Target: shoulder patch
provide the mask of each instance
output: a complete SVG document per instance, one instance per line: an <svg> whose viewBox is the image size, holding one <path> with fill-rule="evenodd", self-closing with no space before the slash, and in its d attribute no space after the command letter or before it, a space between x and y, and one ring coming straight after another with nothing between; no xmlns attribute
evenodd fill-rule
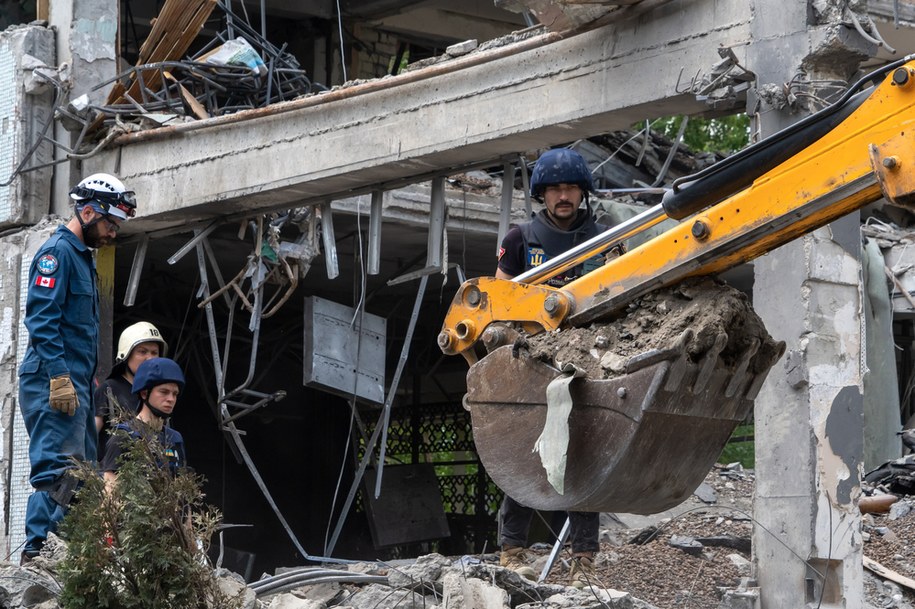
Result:
<svg viewBox="0 0 915 609"><path fill-rule="evenodd" d="M44 275L51 275L58 269L59 263L56 257L50 254L45 254L38 259L36 266L38 272Z"/></svg>

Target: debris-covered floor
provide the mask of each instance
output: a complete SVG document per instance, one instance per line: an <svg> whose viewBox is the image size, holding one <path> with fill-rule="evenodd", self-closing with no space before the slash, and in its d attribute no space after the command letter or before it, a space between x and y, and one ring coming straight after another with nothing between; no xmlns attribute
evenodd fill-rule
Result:
<svg viewBox="0 0 915 609"><path fill-rule="evenodd" d="M592 607L640 609L747 607L740 591L741 580L750 576L751 510L755 478L752 471L717 465L691 499L671 512L676 516L603 515L595 588L580 590L567 586L567 565L560 559L544 584L534 584L498 566L498 554L447 557L436 554L386 563L366 563L283 569L246 587L229 575L223 578L224 586L245 597L244 608L322 609L326 607L349 607L358 609L472 607L484 609L550 607ZM915 602L915 592L904 581L915 576L915 514L905 497L890 514L864 514L865 558L895 573L880 578L867 568L864 573L866 608L911 608ZM47 561L41 566L19 567L8 564L0 569L3 607L39 606L54 609L55 583L48 578ZM531 565L540 572L551 547L539 543L530 552Z"/></svg>

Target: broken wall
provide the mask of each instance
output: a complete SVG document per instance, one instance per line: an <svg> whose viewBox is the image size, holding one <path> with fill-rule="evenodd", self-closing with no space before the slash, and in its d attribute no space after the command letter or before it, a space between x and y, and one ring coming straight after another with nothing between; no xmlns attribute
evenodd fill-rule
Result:
<svg viewBox="0 0 915 609"><path fill-rule="evenodd" d="M38 145L33 154L29 156L34 143L38 141L53 112L54 89L47 80L33 74L33 69L40 66L54 65L54 34L49 28L31 25L10 28L0 34L0 80L4 85L0 90L0 116L2 120L0 131L0 229L26 224L32 224L47 213L50 193L50 182L53 169L49 167L13 175L24 161L27 168L46 163L51 159L52 147L47 141Z"/></svg>
<svg viewBox="0 0 915 609"><path fill-rule="evenodd" d="M23 239L21 234L15 234L10 236L0 239L0 300L0 496L7 497L9 487L12 456L11 449L13 418L17 402L17 361L20 309L20 283L19 279L22 243ZM6 540L10 514L5 510L0 513L0 547L9 550Z"/></svg>
<svg viewBox="0 0 915 609"><path fill-rule="evenodd" d="M357 79L370 79L390 74L397 56L400 40L394 33L374 28L369 25L359 25L354 27L354 34L361 44L353 46L353 55L351 59L352 71L348 76Z"/></svg>

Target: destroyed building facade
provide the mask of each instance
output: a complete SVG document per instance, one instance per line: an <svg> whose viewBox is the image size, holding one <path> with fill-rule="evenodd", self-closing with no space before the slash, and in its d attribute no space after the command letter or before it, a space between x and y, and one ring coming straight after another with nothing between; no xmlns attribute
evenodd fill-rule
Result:
<svg viewBox="0 0 915 609"><path fill-rule="evenodd" d="M69 209L66 193L78 178L97 171L117 173L137 194L140 212L124 229L119 246L97 253L105 333L99 356L109 363L118 331L140 318L156 322L193 379L179 415L193 467L208 478L207 495L226 515L225 542L242 574L327 554L365 557L435 539L442 553L478 552L492 538L498 495L477 460L461 401L466 363L442 356L434 341L451 295L464 278L493 273L499 237L530 210L523 167L538 149L574 142L596 168L614 149L586 138L606 137L662 116L750 113L753 138L771 134L821 106L867 68L904 55L915 14L909 4L870 2L865 9L842 2L745 3L676 0L592 3L530 0L465 2L345 1L338 21L335 2L194 3L137 3L93 0L39 3L41 22L9 28L0 38L0 69L5 83L0 235L3 265L0 312L3 525L7 553L20 543L28 479L27 438L18 417L16 369L28 339L21 322L30 256ZM854 529L856 469L899 454L894 434L911 405L888 402L871 405L861 392L871 374L896 366L892 352L879 365L863 343L859 219L856 215L772 253L739 275L767 323L780 327L789 352L757 401L758 503L821 571L835 574L841 584L794 590L781 585L804 568L783 558L777 541L754 539L761 595L773 606L795 606L806 594L829 603L860 591L860 541L832 536L837 524ZM659 162L604 165L604 187L648 186L672 170L664 154L643 143L641 149ZM897 336L911 338L915 304L906 301L905 253L897 248L899 295L893 299ZM207 61L238 37L253 49L251 65ZM796 478L776 474L798 459L797 446L807 446ZM902 369L912 370L912 342L903 351ZM375 461L382 447L389 462L381 469ZM607 213L625 213L625 207L607 203Z"/></svg>

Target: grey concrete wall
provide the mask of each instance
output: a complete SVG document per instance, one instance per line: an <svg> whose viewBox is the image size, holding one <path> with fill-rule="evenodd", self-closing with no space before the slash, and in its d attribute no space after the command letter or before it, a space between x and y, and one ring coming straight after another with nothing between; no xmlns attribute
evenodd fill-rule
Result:
<svg viewBox="0 0 915 609"><path fill-rule="evenodd" d="M56 0L49 3L49 23L56 29L57 65L67 65L72 78L68 83L70 90L69 100L73 100L84 94L88 94L91 103L103 103L107 96L108 90L91 91L95 86L115 76L118 70L117 61L118 2L114 0ZM56 166L53 179L51 206L51 212L64 216L69 215L69 200L66 196L73 184L88 174L76 162L65 162ZM74 142L76 135L65 130L58 121L55 127L54 136L57 141L70 145Z"/></svg>
<svg viewBox="0 0 915 609"><path fill-rule="evenodd" d="M0 136L0 229L36 222L48 212L50 181L53 169L49 167L20 174L14 178L12 173L26 160L25 169L49 162L52 154L52 145L46 142L39 145L29 160L25 158L40 136L43 126L50 120L54 96L53 91L43 80L32 76L33 68L40 66L54 66L54 34L49 28L31 25L10 28L0 34L0 82L5 83L0 89L0 116L4 117Z"/></svg>
<svg viewBox="0 0 915 609"><path fill-rule="evenodd" d="M0 497L7 498L10 490L9 484L12 459L13 422L17 404L18 385L17 381L18 349L20 309L20 271L23 234L20 233L0 239L0 310ZM4 509L0 513L0 550L6 555L10 549L6 533L9 521L9 511Z"/></svg>

